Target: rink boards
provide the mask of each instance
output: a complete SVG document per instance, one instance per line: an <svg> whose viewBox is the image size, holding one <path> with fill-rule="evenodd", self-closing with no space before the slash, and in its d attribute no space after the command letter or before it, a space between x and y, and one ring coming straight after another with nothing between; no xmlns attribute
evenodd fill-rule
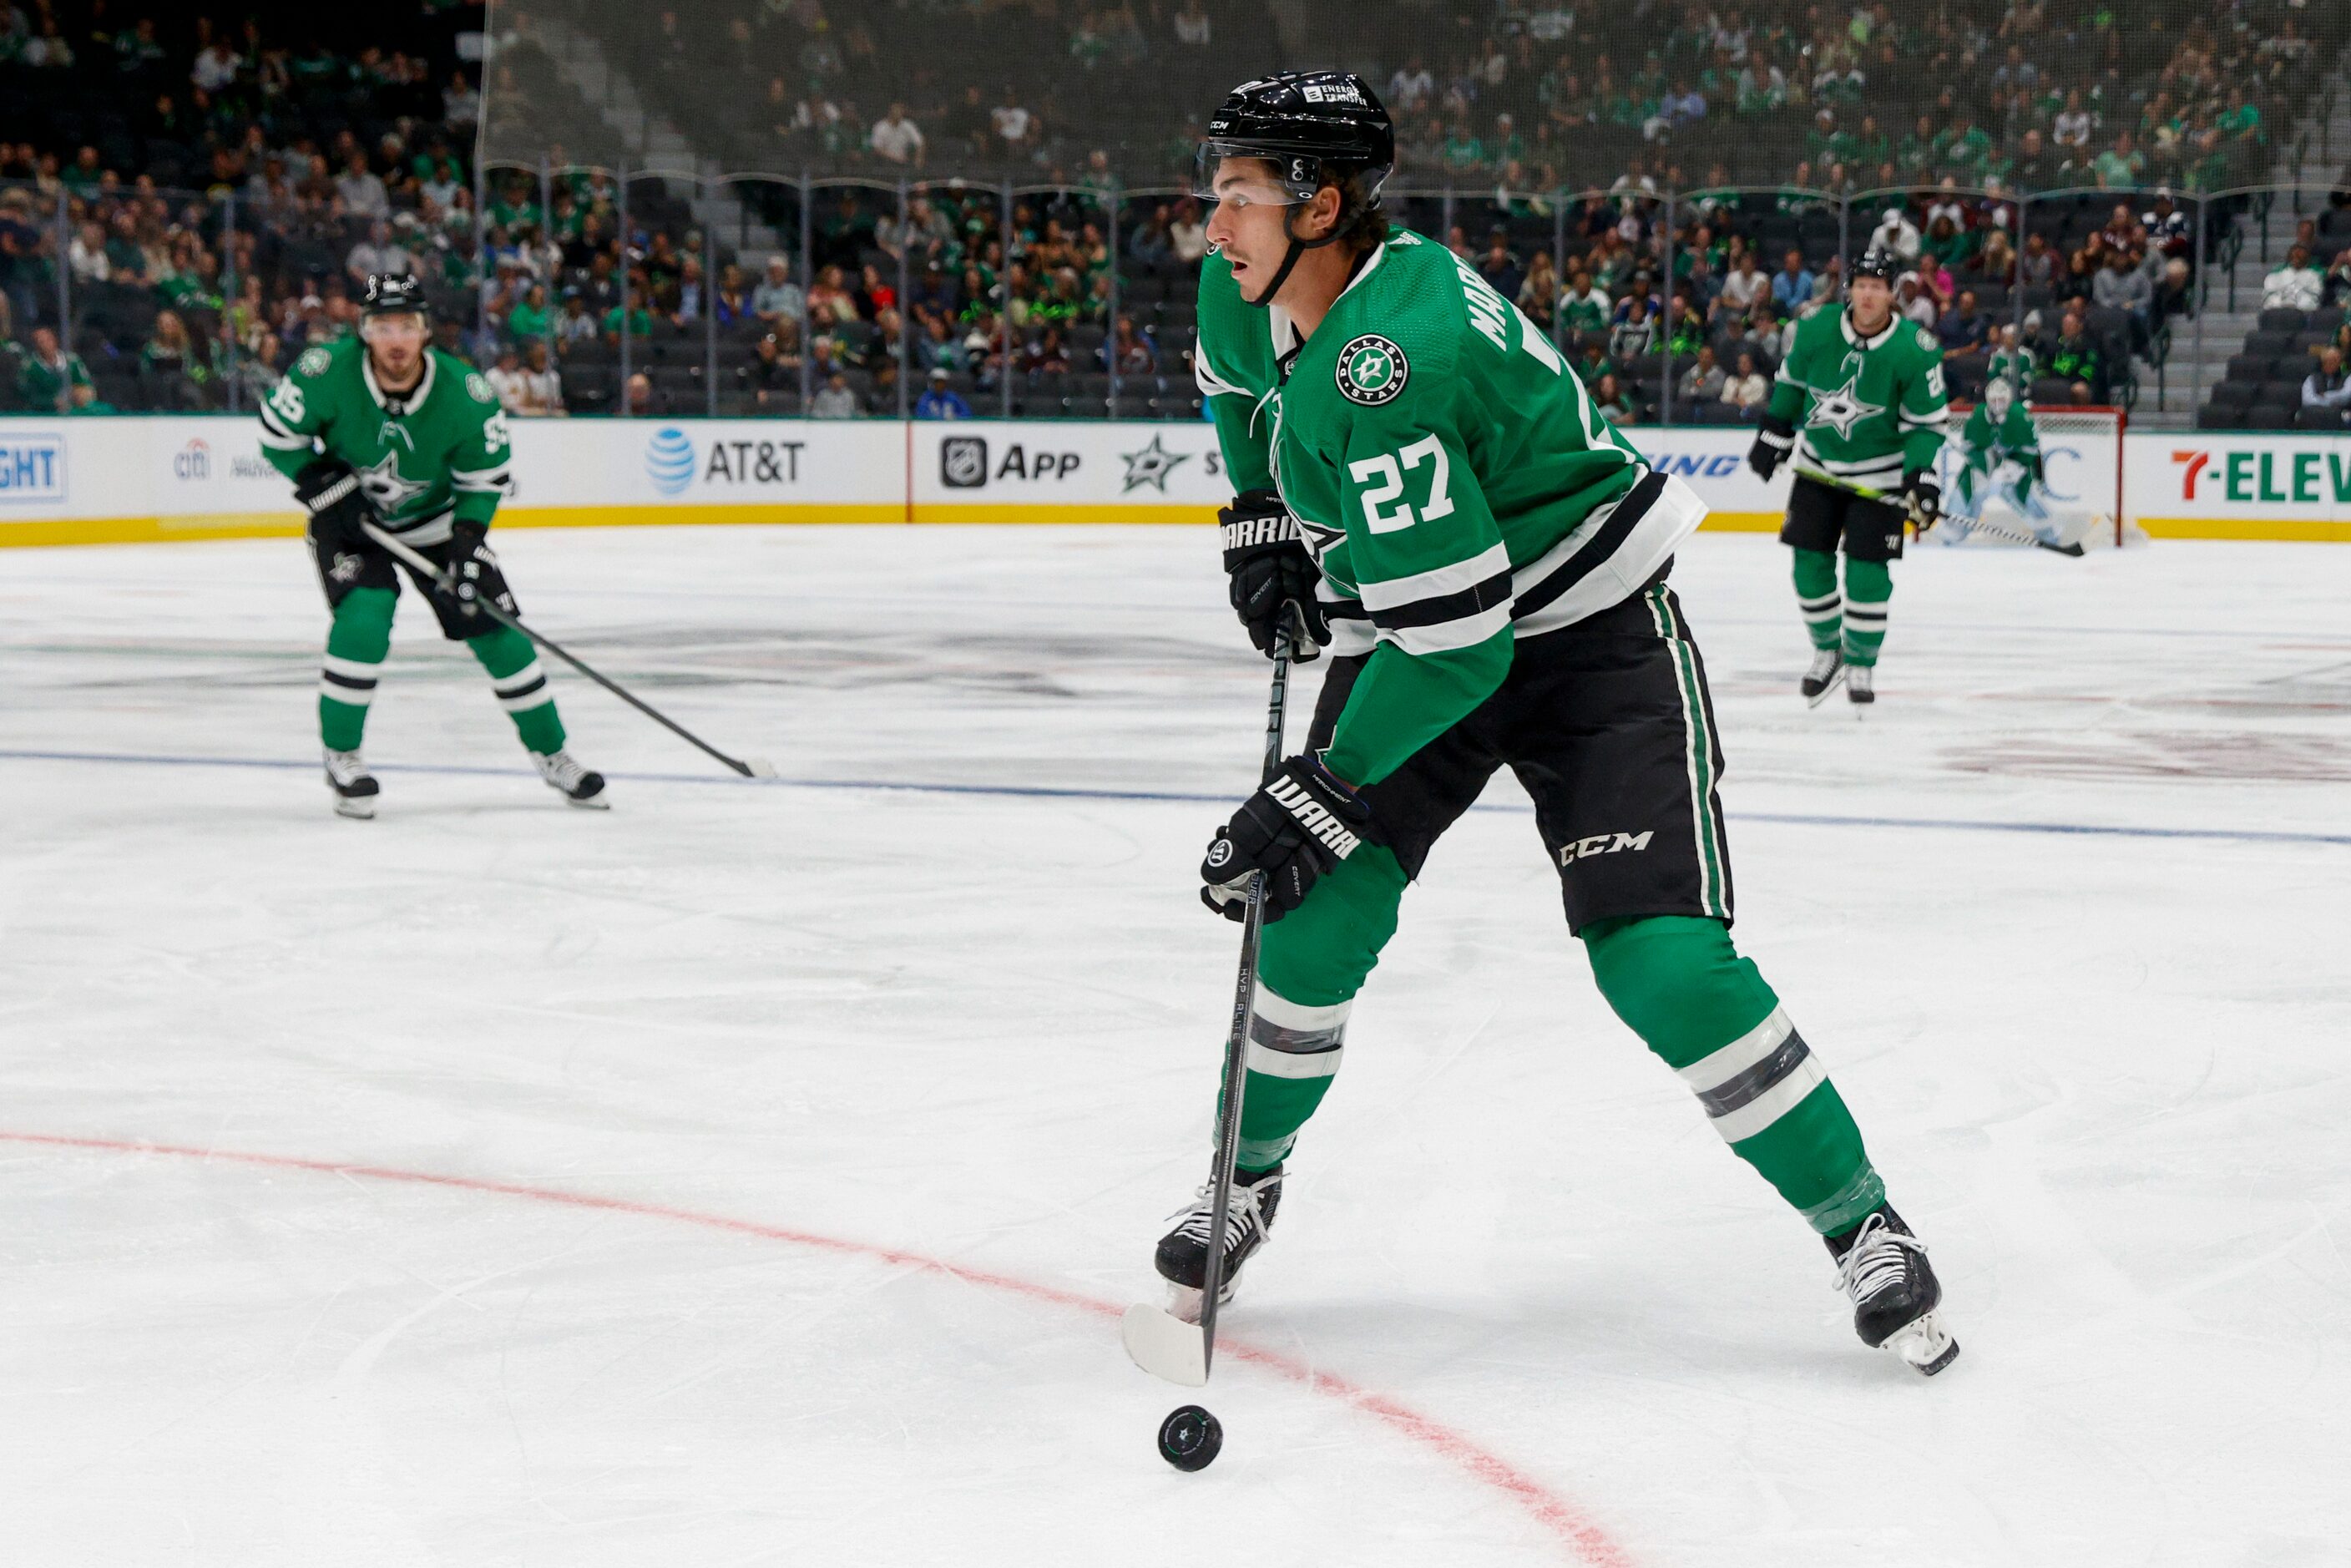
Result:
<svg viewBox="0 0 2351 1568"><path fill-rule="evenodd" d="M696 420L516 422L514 494L498 515L504 526L587 526L653 523L1205 523L1233 491L1207 423ZM119 542L287 535L298 532L287 482L261 458L253 421L235 416L122 416L99 419L0 419L0 546ZM2351 541L2351 436L2181 432L2124 436L2126 518L2152 537ZM1743 464L1752 434L1742 428L1678 428L1628 431L1650 459L1695 486L1713 508L1707 528L1753 531L1778 527L1788 479L1766 486ZM2106 458L2047 441L2050 484L2062 496Z"/></svg>

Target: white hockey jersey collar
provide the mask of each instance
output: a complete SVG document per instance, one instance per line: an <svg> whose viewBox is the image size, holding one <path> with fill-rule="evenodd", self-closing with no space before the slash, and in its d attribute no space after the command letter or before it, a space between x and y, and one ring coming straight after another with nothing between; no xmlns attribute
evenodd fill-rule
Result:
<svg viewBox="0 0 2351 1568"><path fill-rule="evenodd" d="M1845 341L1851 346L1866 350L1874 350L1885 345L1907 319L1897 311L1891 314L1886 326L1876 333L1867 338L1860 336L1852 320L1850 308L1840 310L1839 326Z"/></svg>
<svg viewBox="0 0 2351 1568"><path fill-rule="evenodd" d="M423 372L417 384L403 399L403 413L412 413L423 405L432 392L437 371L433 349L428 345L423 350ZM390 412L389 396L381 388L373 373L371 358L363 348L360 355L363 382L371 398L381 409Z"/></svg>

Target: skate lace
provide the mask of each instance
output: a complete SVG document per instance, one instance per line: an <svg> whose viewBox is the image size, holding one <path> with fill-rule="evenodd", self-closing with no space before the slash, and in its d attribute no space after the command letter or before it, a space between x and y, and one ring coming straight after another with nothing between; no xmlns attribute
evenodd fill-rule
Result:
<svg viewBox="0 0 2351 1568"><path fill-rule="evenodd" d="M1865 1221L1858 1236L1839 1263L1835 1286L1858 1305L1902 1281L1907 1271L1907 1252L1923 1257L1927 1249L1923 1242L1891 1229L1881 1215L1872 1215Z"/></svg>
<svg viewBox="0 0 2351 1568"><path fill-rule="evenodd" d="M350 783L366 774L366 767L358 751L327 751L326 765L330 777L338 783Z"/></svg>
<svg viewBox="0 0 2351 1568"><path fill-rule="evenodd" d="M1270 1232L1264 1221L1257 1189L1245 1187L1237 1181L1230 1190L1228 1205L1228 1220L1224 1247L1228 1254L1238 1247L1251 1226L1270 1241ZM1178 1233L1205 1248L1209 1235L1214 1207L1212 1183L1204 1183L1196 1191L1193 1201L1167 1218L1183 1219Z"/></svg>
<svg viewBox="0 0 2351 1568"><path fill-rule="evenodd" d="M1815 653L1809 673L1814 678L1824 676L1834 670L1842 655L1835 650L1822 650Z"/></svg>

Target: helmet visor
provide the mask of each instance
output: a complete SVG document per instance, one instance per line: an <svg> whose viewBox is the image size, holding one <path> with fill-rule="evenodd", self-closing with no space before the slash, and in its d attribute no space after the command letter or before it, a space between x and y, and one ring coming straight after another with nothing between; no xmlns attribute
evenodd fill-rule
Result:
<svg viewBox="0 0 2351 1568"><path fill-rule="evenodd" d="M1206 200L1280 206L1300 204L1311 200L1319 185L1319 161L1311 155L1285 152L1244 142L1210 140L1197 145L1192 194Z"/></svg>

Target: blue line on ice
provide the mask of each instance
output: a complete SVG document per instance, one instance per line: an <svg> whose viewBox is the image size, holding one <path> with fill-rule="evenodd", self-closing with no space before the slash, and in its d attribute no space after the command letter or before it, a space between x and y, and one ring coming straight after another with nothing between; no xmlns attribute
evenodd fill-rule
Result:
<svg viewBox="0 0 2351 1568"><path fill-rule="evenodd" d="M2081 823L1753 811L1731 811L1733 821L1803 826L1899 828L2077 836L2351 846L2351 834L2224 828L2181 828ZM729 774L608 773L614 781L696 785L782 787L846 790L893 790L967 796L1226 805L1238 795L1182 791L835 779L745 779ZM308 771L319 764L298 760L0 748L0 761L53 761L176 767L214 767ZM450 776L529 777L516 768L450 764L435 765L378 765L378 772ZM1514 805L1480 805L1473 810L1529 813L1531 808Z"/></svg>

